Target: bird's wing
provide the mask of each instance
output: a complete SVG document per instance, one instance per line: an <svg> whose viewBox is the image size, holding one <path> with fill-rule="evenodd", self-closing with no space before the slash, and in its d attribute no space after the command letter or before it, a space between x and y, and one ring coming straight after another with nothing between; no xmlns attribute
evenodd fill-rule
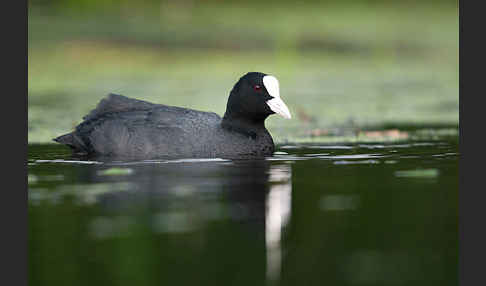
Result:
<svg viewBox="0 0 486 286"><path fill-rule="evenodd" d="M140 100L129 98L124 96L111 93L106 97L99 102L96 108L92 110L89 114L83 117L84 120L90 120L101 116L106 113L126 111L147 110L154 107L155 104Z"/></svg>

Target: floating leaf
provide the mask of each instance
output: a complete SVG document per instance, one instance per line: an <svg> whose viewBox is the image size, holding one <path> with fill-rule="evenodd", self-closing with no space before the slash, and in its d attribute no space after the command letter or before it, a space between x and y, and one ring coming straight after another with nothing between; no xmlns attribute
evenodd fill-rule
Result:
<svg viewBox="0 0 486 286"><path fill-rule="evenodd" d="M133 173L133 169L127 168L108 168L110 169L103 170L98 172L98 175L114 176L119 175L128 175Z"/></svg>
<svg viewBox="0 0 486 286"><path fill-rule="evenodd" d="M399 171L395 172L395 176L400 177L422 178L434 178L438 176L440 172L436 169L417 169L415 170L407 170Z"/></svg>
<svg viewBox="0 0 486 286"><path fill-rule="evenodd" d="M37 182L38 181L38 177L37 176L32 174L28 174L28 184L32 184Z"/></svg>

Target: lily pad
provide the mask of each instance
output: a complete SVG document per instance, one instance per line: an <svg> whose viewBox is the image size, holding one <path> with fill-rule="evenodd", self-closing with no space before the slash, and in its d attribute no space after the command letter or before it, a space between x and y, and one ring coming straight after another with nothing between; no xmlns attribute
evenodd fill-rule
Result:
<svg viewBox="0 0 486 286"><path fill-rule="evenodd" d="M133 169L127 168L108 168L110 169L103 170L98 172L98 175L111 176L117 176L124 175L128 175L133 173Z"/></svg>
<svg viewBox="0 0 486 286"><path fill-rule="evenodd" d="M399 177L418 178L434 178L438 177L439 173L439 170L435 169L417 169L413 170L407 170L399 171L395 172L395 176Z"/></svg>

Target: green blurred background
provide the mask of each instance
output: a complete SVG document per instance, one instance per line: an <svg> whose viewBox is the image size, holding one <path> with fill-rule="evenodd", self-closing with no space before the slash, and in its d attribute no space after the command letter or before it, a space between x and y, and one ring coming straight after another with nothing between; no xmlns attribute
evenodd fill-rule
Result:
<svg viewBox="0 0 486 286"><path fill-rule="evenodd" d="M435 129L441 128L456 129L459 121L458 70L458 2L449 0L405 1L200 1L30 0L28 13L28 143L50 142L51 138L70 131L105 95L111 92L154 102L181 106L224 114L228 93L239 77L249 71L258 71L276 75L280 82L282 96L294 116L291 121L272 116L266 122L276 142L356 138L356 130L419 127Z"/></svg>

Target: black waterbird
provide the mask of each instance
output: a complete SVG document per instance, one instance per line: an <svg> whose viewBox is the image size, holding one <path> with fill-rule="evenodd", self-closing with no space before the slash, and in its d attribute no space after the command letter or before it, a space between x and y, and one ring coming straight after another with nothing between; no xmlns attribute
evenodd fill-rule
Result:
<svg viewBox="0 0 486 286"><path fill-rule="evenodd" d="M115 94L110 94L99 102L96 108L83 118L83 122L76 126L73 132L58 137L52 140L69 146L75 154L110 157L163 158L218 158L271 156L274 151L274 141L263 123L268 116L275 113L289 119L291 118L289 110L280 97L278 80L273 76L257 72L250 72L240 78L231 91L228 99L226 111L223 118L212 112L206 112L185 108L156 104Z"/></svg>

